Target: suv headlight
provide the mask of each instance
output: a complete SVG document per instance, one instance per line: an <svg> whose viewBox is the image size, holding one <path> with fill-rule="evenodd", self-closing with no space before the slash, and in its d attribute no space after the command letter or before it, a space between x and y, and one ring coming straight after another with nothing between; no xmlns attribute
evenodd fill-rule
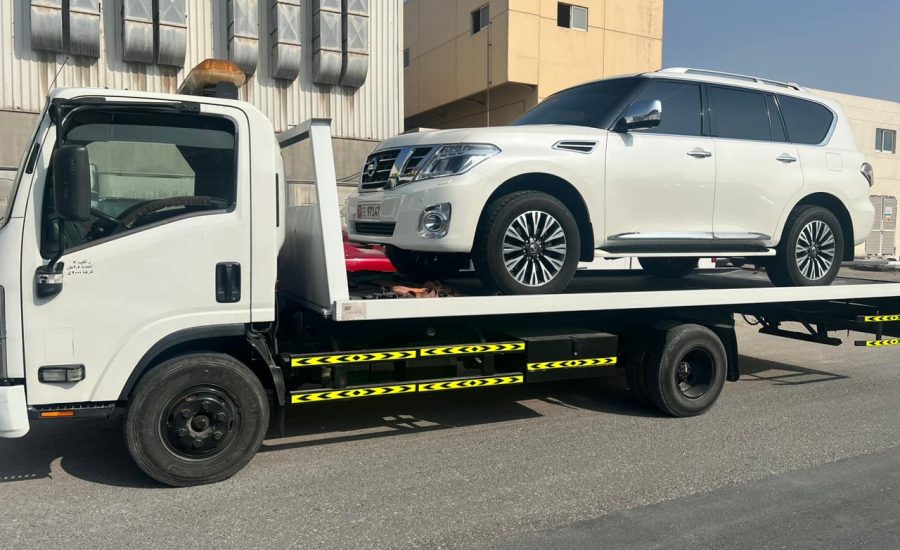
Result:
<svg viewBox="0 0 900 550"><path fill-rule="evenodd" d="M498 147L488 144L449 144L440 146L427 160L425 165L417 174L413 181L456 175L464 173L491 157L501 152Z"/></svg>

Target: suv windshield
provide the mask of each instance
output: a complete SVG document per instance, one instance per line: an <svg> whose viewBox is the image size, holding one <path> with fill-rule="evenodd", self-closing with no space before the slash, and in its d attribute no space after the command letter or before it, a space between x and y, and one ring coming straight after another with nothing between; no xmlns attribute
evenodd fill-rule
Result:
<svg viewBox="0 0 900 550"><path fill-rule="evenodd" d="M600 81L579 86L565 90L551 96L524 114L511 124L515 126L549 124L556 124L582 126L597 128L607 128L615 121L611 120L616 116L625 96L638 82L638 78L620 78Z"/></svg>

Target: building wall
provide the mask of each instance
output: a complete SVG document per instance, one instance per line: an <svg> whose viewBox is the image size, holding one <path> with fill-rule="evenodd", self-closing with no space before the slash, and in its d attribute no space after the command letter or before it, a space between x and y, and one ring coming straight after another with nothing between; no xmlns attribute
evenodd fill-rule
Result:
<svg viewBox="0 0 900 550"><path fill-rule="evenodd" d="M405 46L409 51L409 66L404 70L406 127L450 127L495 125L507 123L552 93L582 82L614 75L658 70L662 63L663 0L571 0L567 3L588 8L588 31L582 31L557 26L557 0L490 0L490 28L472 34L472 12L485 4L487 0L408 0L404 6Z"/></svg>
<svg viewBox="0 0 900 550"><path fill-rule="evenodd" d="M122 0L101 1L100 58L70 56L31 49L30 0L0 0L0 127L13 129L11 138L5 129L0 145L0 172L16 168L31 130L35 114L42 110L47 92L56 77L56 86L79 86L173 93L191 68L205 58L228 58L226 0L187 0L187 49L183 68L124 62L122 50ZM277 131L282 131L312 117L332 118L339 178L357 173L367 154L377 142L400 132L403 126L402 25L402 2L398 0L369 0L369 69L366 82L360 89L313 84L312 1L301 2L300 23L302 60L300 74L294 81L273 79L269 67L268 0L258 0L259 46L257 69L240 92L241 98L254 104L270 118ZM310 180L305 157L289 161L288 181Z"/></svg>

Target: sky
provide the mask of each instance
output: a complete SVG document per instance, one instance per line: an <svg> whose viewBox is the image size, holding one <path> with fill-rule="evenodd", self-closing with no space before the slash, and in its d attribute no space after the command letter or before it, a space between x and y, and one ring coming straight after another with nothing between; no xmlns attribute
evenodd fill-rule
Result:
<svg viewBox="0 0 900 550"><path fill-rule="evenodd" d="M667 67L689 67L719 70L798 83L802 86L896 101L900 101L900 42L897 37L900 26L900 0L665 0L665 15L663 65Z"/></svg>

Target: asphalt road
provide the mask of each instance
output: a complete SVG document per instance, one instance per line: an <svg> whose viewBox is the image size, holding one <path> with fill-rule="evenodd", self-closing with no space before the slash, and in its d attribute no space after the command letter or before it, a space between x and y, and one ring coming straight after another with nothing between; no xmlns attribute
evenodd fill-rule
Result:
<svg viewBox="0 0 900 550"><path fill-rule="evenodd" d="M63 422L37 427L23 440L0 440L0 548L120 548L124 547L309 548L499 547L504 548L799 548L896 547L900 528L900 349L833 348L761 336L745 326L739 332L745 374L740 382L727 384L722 399L710 413L694 419L668 419L634 405L620 380L556 384L314 405L294 412L288 420L289 438L267 440L258 457L238 476L218 485L176 490L154 485L131 463L122 441L120 420Z"/></svg>

